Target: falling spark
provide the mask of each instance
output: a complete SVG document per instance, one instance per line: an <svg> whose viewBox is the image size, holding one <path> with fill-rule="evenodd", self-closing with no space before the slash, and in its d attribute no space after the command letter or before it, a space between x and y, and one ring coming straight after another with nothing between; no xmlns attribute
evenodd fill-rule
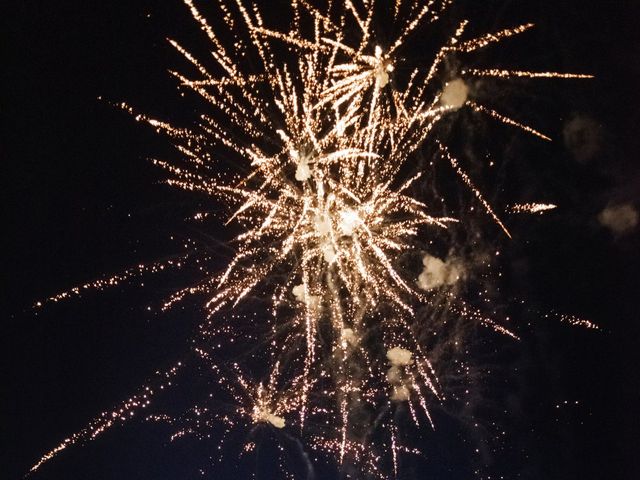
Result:
<svg viewBox="0 0 640 480"><path fill-rule="evenodd" d="M507 208L510 213L521 213L538 214L542 214L557 208L557 205L552 204L536 203L527 203L523 204L516 204Z"/></svg>
<svg viewBox="0 0 640 480"><path fill-rule="evenodd" d="M171 386L171 380L176 374L183 364L180 363L165 372L156 372L157 378L161 382L154 381L143 387L141 392L132 396L112 410L103 412L88 424L88 426L72 435L64 440L56 447L42 456L38 462L31 467L30 474L39 469L42 465L64 450L78 443L93 440L115 425L122 424L130 420L139 410L144 409L150 405L151 399L154 396L160 391Z"/></svg>
<svg viewBox="0 0 640 480"><path fill-rule="evenodd" d="M471 69L467 70L463 70L462 75L498 77L508 79L518 77L530 78L534 79L539 78L564 79L590 79L594 78L593 75L585 74L578 74L554 72L538 72L510 70L490 69L486 70L478 69Z"/></svg>

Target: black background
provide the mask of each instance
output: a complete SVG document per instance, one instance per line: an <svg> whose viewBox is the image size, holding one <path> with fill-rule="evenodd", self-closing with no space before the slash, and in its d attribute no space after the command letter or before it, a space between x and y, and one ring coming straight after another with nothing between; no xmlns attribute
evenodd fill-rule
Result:
<svg viewBox="0 0 640 480"><path fill-rule="evenodd" d="M101 411L124 399L158 368L165 368L187 354L187 341L197 323L197 315L186 309L164 318L145 308L172 291L172 279L145 281L146 289L122 288L47 308L37 314L30 307L37 299L139 262L148 262L180 251L179 241L169 239L176 230L184 232L183 220L201 200L160 185L162 174L145 159L150 156L174 156L167 142L110 104L124 100L155 116L177 122L192 120L196 110L179 96L166 70L185 66L164 38L175 38L198 51L206 50L206 40L178 0L117 2L76 1L40 2L26 0L2 9L2 174L3 238L9 242L2 251L2 350L0 478L20 478L40 456ZM636 26L640 11L633 1L519 1L469 2L483 27L505 27L526 19L536 22L539 28L507 53L503 64L595 73L595 81L524 84L535 93L534 103L547 94L556 103L520 113L522 119L532 118L558 141L532 154L548 156L541 169L522 172L521 184L548 182L548 196L561 206L560 211L532 221L534 226L517 225L510 255L526 268L511 273L530 293L532 304L589 318L604 327L597 333L546 325L522 347L528 374L523 377L513 443L526 446L526 454L516 452L490 461L507 478L558 479L629 479L638 478L640 395L638 373L640 240L637 231L618 239L597 225L596 215L610 201L622 200L640 203L638 126L639 43ZM33 478L190 478L208 456L205 448L189 444L167 445L167 437L154 429L133 426L115 429L89 445L70 449L39 471ZM594 118L602 125L602 148L595 159L586 163L575 162L562 143L562 125L576 112ZM441 478L469 478L466 467L445 464ZM226 478L224 466L216 478ZM572 406L555 408L566 400ZM263 478L279 478L272 471Z"/></svg>

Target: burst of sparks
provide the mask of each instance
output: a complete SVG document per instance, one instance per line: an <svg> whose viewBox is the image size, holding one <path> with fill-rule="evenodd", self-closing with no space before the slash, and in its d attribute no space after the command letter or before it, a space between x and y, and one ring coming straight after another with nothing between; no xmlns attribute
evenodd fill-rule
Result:
<svg viewBox="0 0 640 480"><path fill-rule="evenodd" d="M102 413L88 424L88 426L65 439L56 447L42 456L37 463L31 467L30 472L32 473L39 469L42 465L67 448L76 444L93 440L115 425L122 424L134 417L139 410L147 408L151 404L151 399L159 392L172 385L172 378L174 378L183 364L179 363L165 372L156 372L157 378L144 387L140 392L132 396L113 409Z"/></svg>
<svg viewBox="0 0 640 480"><path fill-rule="evenodd" d="M122 107L172 139L184 158L179 164L156 159L154 163L169 173L168 185L209 195L234 208L228 220L244 227L234 240L237 250L225 271L174 294L164 305L165 310L188 295L205 294L209 319L223 308L233 308L251 295L271 299L270 310L279 328L288 328L285 345L269 346L275 364L266 383L253 383L234 365L226 376L214 365L214 372L238 402L236 415L252 424L268 424L279 429L296 422L303 433L307 421L326 414L339 424L339 434L311 441L312 446L337 453L341 463L348 457L360 459L368 471L378 471L379 458L369 452L350 426L352 411L360 407L388 413L383 425L389 434L388 442L396 472L400 452L417 452L400 446L392 412L400 404L406 405L414 422L433 424L428 402L443 398L436 373L413 322L417 306L430 304L430 298L398 262L403 253L424 249L421 238L459 221L455 218L437 215L433 206L413 194L415 185L427 172L410 173L415 152L429 139L487 214L508 237L509 230L458 160L434 133L440 121L463 107L549 141L546 135L472 99L467 77L589 79L589 75L468 68L451 81L445 60L467 54L525 32L532 27L531 23L472 38L464 38L468 22L462 22L437 53L432 64L414 67L405 79L394 76L415 33L440 19L454 0L376 2L372 0L329 2L322 8L309 0L291 0L292 18L289 31L267 27L258 8L241 0L217 0L228 30L213 28L192 0L183 0L212 45L212 60L199 60L174 40L169 41L193 67L195 77L173 72L183 88L190 89L207 103L211 113L203 114L196 129L181 128ZM127 402L114 413L108 413L46 455L31 470L35 470L70 444L93 437L148 401L146 393ZM166 264L142 265L114 277L87 284L50 298L56 302L93 287L98 289L171 266L181 267L180 260ZM509 329L461 303L455 313L517 339ZM380 7L390 15L395 36L382 45L375 18ZM556 207L543 204L516 204L506 211L540 213ZM286 350L303 356L284 374L278 360ZM322 329L328 329L330 348L321 345ZM280 392L282 377L287 377L288 395ZM391 360L390 351L404 355L407 361ZM193 219L204 220L208 212L199 212ZM228 427L235 424L231 416L223 417ZM326 407L327 399L334 399L335 407ZM209 322L202 329L211 334Z"/></svg>

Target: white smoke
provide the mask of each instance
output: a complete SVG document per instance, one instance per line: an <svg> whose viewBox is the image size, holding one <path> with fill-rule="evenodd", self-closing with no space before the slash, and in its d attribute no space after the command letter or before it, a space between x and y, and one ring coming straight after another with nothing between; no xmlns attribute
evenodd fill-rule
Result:
<svg viewBox="0 0 640 480"><path fill-rule="evenodd" d="M424 290L428 290L447 285L452 285L459 280L464 278L466 274L464 267L458 259L452 258L445 261L425 253L423 260L423 272L419 275L417 283L419 287Z"/></svg>
<svg viewBox="0 0 640 480"><path fill-rule="evenodd" d="M320 301L320 297L313 295L306 295L305 290L304 284L300 284L292 287L292 292L297 301L304 303L311 308L315 308L319 305Z"/></svg>
<svg viewBox="0 0 640 480"><path fill-rule="evenodd" d="M393 70L393 65L385 62L382 57L382 48L379 46L375 46L375 59L379 62L377 67L375 71L375 76L376 80L375 84L377 89L382 89L388 84L390 79L389 75Z"/></svg>
<svg viewBox="0 0 640 480"><path fill-rule="evenodd" d="M391 366L388 370L386 377L388 382L392 387L392 392L390 398L393 401L405 401L409 399L411 391L407 381L404 379L401 367L405 367L413 364L412 352L400 347L393 347L387 351L387 358Z"/></svg>
<svg viewBox="0 0 640 480"><path fill-rule="evenodd" d="M275 427L280 429L284 428L286 423L284 418L279 416L272 413L267 410L261 410L257 416L257 420L263 422L269 423Z"/></svg>
<svg viewBox="0 0 640 480"><path fill-rule="evenodd" d="M285 424L285 419L282 417L272 414L268 414L266 420L275 427L280 429L284 428Z"/></svg>
<svg viewBox="0 0 640 480"><path fill-rule="evenodd" d="M409 400L411 392L407 385L402 384L400 385L395 385L391 397L390 397L392 401L396 401L400 402Z"/></svg>
<svg viewBox="0 0 640 480"><path fill-rule="evenodd" d="M337 255L330 238L330 234L332 227L330 217L326 214L322 213L315 216L315 230L320 237L324 237L320 246L325 261L330 264L334 262Z"/></svg>
<svg viewBox="0 0 640 480"><path fill-rule="evenodd" d="M296 180L303 182L309 179L311 175L311 171L309 167L308 163L305 163L301 162L299 163L298 163L295 175Z"/></svg>
<svg viewBox="0 0 640 480"><path fill-rule="evenodd" d="M352 236L355 230L362 222L361 218L355 210L350 209L346 209L340 213L340 222L339 226L342 233L347 236Z"/></svg>
<svg viewBox="0 0 640 480"><path fill-rule="evenodd" d="M323 243L322 246L322 250L323 256L325 261L330 264L334 262L337 256L337 255L333 246L330 242L326 241L328 242Z"/></svg>
<svg viewBox="0 0 640 480"><path fill-rule="evenodd" d="M297 165L295 176L296 180L303 182L307 180L311 177L311 170L309 166L309 155L302 154L296 150L292 150L289 152L291 157Z"/></svg>
<svg viewBox="0 0 640 480"><path fill-rule="evenodd" d="M579 163L585 163L591 160L598 155L602 148L603 140L603 128L593 119L584 115L576 115L565 124L563 131L563 137L565 145Z"/></svg>
<svg viewBox="0 0 640 480"><path fill-rule="evenodd" d="M458 109L464 105L467 100L469 92L469 88L463 80L458 78L451 81L446 84L442 92L440 99L440 104L445 107L448 107L452 109Z"/></svg>
<svg viewBox="0 0 640 480"><path fill-rule="evenodd" d="M387 351L386 355L392 367L405 366L411 365L413 363L412 356L412 352L403 348L399 347L394 347Z"/></svg>
<svg viewBox="0 0 640 480"><path fill-rule="evenodd" d="M359 342L359 338L351 328L345 328L341 330L342 336L341 335L343 346L345 349L348 345L353 347L357 346Z"/></svg>
<svg viewBox="0 0 640 480"><path fill-rule="evenodd" d="M635 229L639 222L640 218L638 211L632 204L627 203L615 205L607 206L598 216L599 223L613 232L617 236L623 235Z"/></svg>

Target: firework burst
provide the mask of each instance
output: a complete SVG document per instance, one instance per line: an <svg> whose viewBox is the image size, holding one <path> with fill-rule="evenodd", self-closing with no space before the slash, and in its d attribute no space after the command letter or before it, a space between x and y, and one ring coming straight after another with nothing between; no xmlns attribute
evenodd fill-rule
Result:
<svg viewBox="0 0 640 480"><path fill-rule="evenodd" d="M485 69L447 71L445 62L523 33L533 26L527 24L467 39L467 21L461 22L437 52L432 63L412 68L404 79L394 76L415 35L440 21L454 0L376 2L372 0L315 3L307 0L291 0L289 30L268 27L258 7L240 0L219 0L217 4L228 30L212 28L192 0L183 0L211 43L212 66L197 58L175 41L170 42L192 65L195 76L174 72L181 86L201 96L208 108L195 127L183 128L144 115L123 103L122 108L171 138L182 156L181 162L153 161L169 173L168 185L203 193L232 208L228 221L237 223L243 231L234 238L236 253L225 270L171 296L163 305L166 310L189 295L204 296L207 318L200 330L197 353L211 363L211 372L236 400L235 414L213 415L205 422L207 429L221 423L227 431L240 423L285 429L293 424L314 449L337 453L340 464L351 459L370 474L379 476L383 457L389 454L397 474L399 453L420 453L399 443L394 411L405 405L415 425L434 425L429 403L445 398L423 337L427 327L414 320L419 308L437 308L445 297L449 312L517 339L511 330L465 304L446 288L465 277L459 268L424 258L425 271L420 280L402 261L409 251L424 254L434 233L460 221L456 217L437 215L433 199L416 196L414 186L430 174L426 171L413 172L415 155L427 141L436 148L438 158L449 164L471 196L508 237L510 231L435 130L439 123L459 109L469 109L548 141L550 137L471 98L469 77L584 78L588 75ZM269 298L271 341L254 342L250 348L263 348L272 366L266 382L255 382L233 363L225 375L214 350L215 339L227 338L235 325L216 319L220 310L232 310L251 297ZM183 260L133 269L50 298L55 302L89 288L103 288L142 274L180 265ZM386 453L370 453L371 433L363 431L355 418L364 410L376 419L374 426L388 433ZM540 213L555 207L547 204L516 204L507 211L515 213ZM87 436L83 432L42 458L33 471L65 447ZM384 44L381 40L380 18L391 19ZM198 407L196 417L215 410L215 406ZM89 429L98 433L111 424L100 423ZM316 427L323 422L338 426L330 431Z"/></svg>

